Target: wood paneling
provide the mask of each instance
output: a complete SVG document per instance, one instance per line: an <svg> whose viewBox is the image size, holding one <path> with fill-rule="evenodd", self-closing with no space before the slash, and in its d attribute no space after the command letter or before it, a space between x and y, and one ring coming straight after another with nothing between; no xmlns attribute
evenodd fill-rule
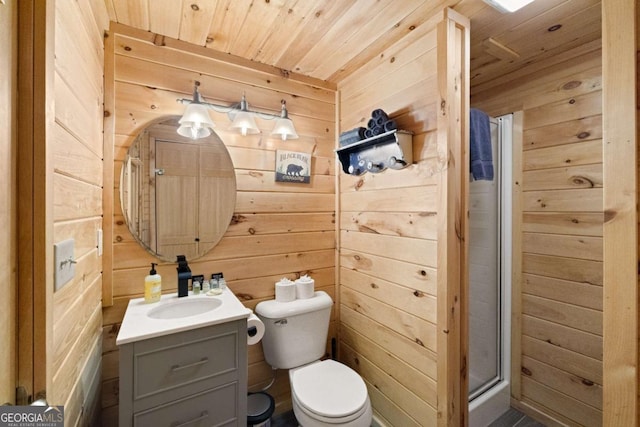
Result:
<svg viewBox="0 0 640 427"><path fill-rule="evenodd" d="M71 238L75 241L74 258L77 262L75 277L52 296L52 346L51 351L52 387L48 390L47 398L51 404L65 404L65 421L72 425L95 422L99 392L98 381L101 363L102 287L102 261L97 249L97 230L101 227L103 174L103 38L106 10L103 4L96 2L83 4L57 1L55 12L55 74L53 92L55 108L55 120L49 142L51 148L53 243Z"/></svg>
<svg viewBox="0 0 640 427"><path fill-rule="evenodd" d="M70 238L75 240L74 257L77 261L75 278L53 295L52 354L53 386L46 396L51 404L65 404L65 418L72 424L94 422L99 402L99 384L96 379L101 365L101 333L102 265L97 250L97 231L101 226L103 173L102 148L103 38L105 8L101 3L84 4L56 2L55 49L56 53L54 86L55 102L55 124L51 142L53 181L53 241L57 242Z"/></svg>
<svg viewBox="0 0 640 427"><path fill-rule="evenodd" d="M401 126L414 132L414 164L402 170L358 176L339 174L340 238L340 256L339 263L341 346L340 358L359 372L367 383L376 416L395 425L457 425L464 422L460 402L467 394L462 393L457 359L463 352L460 318L451 318L446 314L452 307L459 314L460 282L453 276L461 264L461 249L454 231L463 226L461 197L464 192L463 168L445 168L438 153L455 152L454 164L462 164L462 145L467 130L452 123L466 123L464 98L467 66L464 61L465 45L465 20L449 10L446 14L425 15L426 23L417 26L414 30L339 84L340 98L340 132L365 124L373 109L380 108L396 119ZM434 101L439 96L446 100L443 115Z"/></svg>
<svg viewBox="0 0 640 427"><path fill-rule="evenodd" d="M437 401L434 390L431 390L430 396L418 395L414 394L409 388L418 386L415 382L418 378L412 378L412 384L406 385L400 382L381 367L375 364L364 355L357 353L345 343L342 343L341 356L348 365L356 365L360 374L364 377L366 382L373 386L383 394L392 397L398 408L406 413L411 415L413 419L421 420L425 424L436 417L436 411L432 405ZM366 354L369 354L368 349L365 347L360 349ZM433 387L434 383L427 385Z"/></svg>
<svg viewBox="0 0 640 427"><path fill-rule="evenodd" d="M364 294L354 292L346 286L341 286L340 291L340 300L342 306L349 308L357 312L378 323L384 323L388 328L410 340L432 351L436 352L436 328L435 324L416 318L412 315L404 311L385 303L375 300ZM366 331L361 332L366 336Z"/></svg>
<svg viewBox="0 0 640 427"><path fill-rule="evenodd" d="M105 0L112 21L139 29L153 38L156 34L201 46L223 54L229 53L250 60L261 67L277 67L284 76L306 75L336 83L342 80L365 78L362 69L374 70L376 64L393 60L402 61L407 49L407 36L428 27L436 12L450 6L473 22L470 47L474 83L483 90L490 91L525 75L530 68L542 69L545 62L551 61L579 46L600 39L599 0L550 0L528 5L515 13L503 14L480 0L447 0L394 2L390 0L344 0L337 4L316 0L299 1L287 0L257 2L248 0L216 0L177 3L172 0Z"/></svg>
<svg viewBox="0 0 640 427"><path fill-rule="evenodd" d="M510 347L511 354L510 367L511 395L513 400L517 401L521 400L521 381L520 370L522 357L521 332L523 323L521 294L523 285L522 278L522 234L517 231L523 228L523 217L518 213L522 211L522 179L523 115L522 111L517 111L513 114L511 162L512 161L511 175L512 197L511 206L505 206L512 211L511 253L506 255L511 256L511 320Z"/></svg>
<svg viewBox="0 0 640 427"><path fill-rule="evenodd" d="M407 339L388 328L383 324L373 322L364 315L357 312L343 305L340 314L341 325L348 326L358 334L348 339L353 342L358 339L365 338L373 342L387 353L403 361L434 380L436 379L436 354L419 343ZM366 337L362 334L366 331Z"/></svg>
<svg viewBox="0 0 640 427"><path fill-rule="evenodd" d="M250 309L259 302L274 297L274 284L282 277L295 278L307 273L314 278L317 289L325 290L335 299L335 191L334 180L335 96L330 84L312 79L287 78L267 67L249 66L247 62L231 56L225 57L205 48L166 38L163 46L155 45L148 34L120 25L112 25L108 39L113 41L113 51L107 51L105 75L114 77L111 85L107 80L106 100L112 99L109 123L105 129L105 152L109 151L112 159L105 167L113 178L106 227L113 231L105 252L112 251L108 272L103 278L105 293L112 295L113 306L104 306L102 395L103 425L113 425L115 421L111 417L117 404L118 350L113 343L129 299L142 296L144 276L148 274L149 262L159 262L134 241L123 219L119 199L119 177L122 160L135 135L151 121L164 115L181 115L185 107L175 102L177 98L189 97L195 79L201 82L200 91L208 101L226 105L234 103L244 91L252 108L272 112L284 98L301 139L285 142L269 136L271 122L257 119L263 134L241 137L228 129L227 115L211 112L216 129L228 150L235 168L237 187L234 215L227 231L218 244L200 259L188 261L192 272L208 275L222 270L229 286ZM311 183L307 185L278 183L274 179L275 158L277 149L297 150L312 153ZM261 350L250 348L249 389L261 388L271 380L272 370L265 362ZM279 373L273 389L278 413L292 408L287 373ZM164 293L176 292L175 263L161 262L157 269L162 276ZM333 312L329 340L337 336L337 310ZM153 20L154 13L165 13L159 9L149 13Z"/></svg>
<svg viewBox="0 0 640 427"><path fill-rule="evenodd" d="M102 2L26 2L20 2L20 23L19 94L20 121L16 138L21 142L17 148L18 182L18 234L20 307L19 312L19 384L26 388L21 405L44 396L51 405L65 405L65 422L71 425L94 424L99 393L97 376L101 362L101 263L97 252L96 231L101 221L102 163L102 67L103 56L102 35L107 13ZM54 244L69 238L75 239L73 258L77 263L76 276L63 287L54 292ZM13 182L6 176L7 186Z"/></svg>
<svg viewBox="0 0 640 427"><path fill-rule="evenodd" d="M424 20L433 15L431 11L444 3L453 5L472 19L475 27L471 50L474 63L473 68L476 105L495 114L521 109L525 109L524 151L533 151L527 158L529 167L522 181L524 185L522 221L523 231L530 235L525 243L525 276L543 278L534 284L525 284L525 293L562 303L599 311L603 304L596 296L603 281L601 254L594 253L599 241L593 237L601 237L605 208L612 205L602 202L602 196L607 197L607 192L602 192L603 177L612 172L614 177L621 173L619 168L611 166L603 171L596 156L601 138L616 158L624 158L631 164L636 150L617 151L618 145L608 144L602 135L602 119L599 109L602 84L600 66L600 29L599 2L595 0L580 0L536 2L514 14L502 15L478 0L451 1L434 3L426 2L405 2L401 5L390 2L375 2L369 12L370 22L359 26L357 20L367 17L360 12L367 1L350 1L336 5L325 5L321 8L311 2L255 2L252 8L247 3L222 0L191 5L184 2L180 5L158 4L148 0L136 2L116 0L86 2L55 1L57 7L64 12L56 14L55 27L60 28L54 35L68 41L55 47L56 60L47 65L55 65L54 81L35 82L41 97L50 92L52 98L45 100L50 103L56 93L59 101L56 106L57 122L53 134L59 134L60 140L78 147L67 151L58 151L58 159L44 166L56 168L54 173L48 172L47 180L54 174L60 186L54 199L71 197L79 191L84 217L76 217L70 209L62 212L64 221L55 223L54 230L63 225L72 229L77 225L85 230L87 223L91 223L101 215L95 208L96 191L102 185L90 174L100 168L101 146L96 112L100 112L101 78L96 78L96 70L100 71L101 29L107 24L106 11L114 19L144 29L139 33L124 35L128 39L142 41L147 52L155 52L159 49L148 42L156 36L145 31L164 31L183 40L238 53L247 58L228 60L233 65L255 70L239 72L235 83L228 84L228 77L207 80L208 87L225 90L260 88L252 91L260 107L271 108L260 103L270 98L272 88L292 104L299 101L298 109L305 134L300 139L313 148L317 140L321 149L331 146L320 155L326 159L334 157L331 151L335 133L332 116L333 92L332 84L322 84L316 81L303 89L299 83L313 81L296 73L300 71L323 74L336 82L346 78L355 81L363 65L385 63L404 62L403 52L409 52L413 38L418 38L421 30L425 28ZM315 206L326 204L328 198L306 199L304 211L291 213L282 211L287 197L296 198L294 191L281 196L272 183L266 184L268 173L264 173L265 184L249 179L252 169L267 171L270 160L266 155L261 166L249 159L249 166L243 167L246 189L252 193L273 192L281 199L276 208L270 210L264 198L256 205L251 205L253 195L248 195L245 202L248 211L236 217L249 219L243 226L232 228L234 233L244 230L251 235L254 223L259 225L265 234L283 234L297 231L286 229L286 218L309 218L310 226L301 228L301 232L321 232L329 229L324 222L331 215L332 207L319 213L309 212ZM370 98L367 105L351 105L357 114L341 125L343 130L355 125L372 106L379 102L384 107L388 104L391 112L397 114L398 122L415 132L414 149L422 154L431 147L428 130L434 130L438 112L436 102L437 91L424 87L433 83L427 79L407 86L402 81L403 91L391 94L394 100ZM433 221L438 219L434 209L396 212L374 210L366 212L355 207L353 211L340 212L338 217L343 224L342 231L385 234L413 238L435 239ZM525 393L523 401L533 409L545 411L564 422L590 423L581 413L580 398L566 399L567 389L555 391L559 384L552 384L549 379L541 379L545 384L525 378L523 389ZM182 59L191 58L187 70L179 73L174 87L168 87L161 98L168 94L172 97L190 93L191 80L200 73L210 78L210 70L226 62L223 54L199 54L189 47ZM175 109L177 105L155 101L146 105L142 102L132 102L136 107L119 116L114 109L104 123L113 126L117 116L125 133L131 134L150 118ZM395 425L419 424L369 381L371 396L378 415ZM107 304L114 303L118 310L105 310L105 315L115 317L112 324L116 324L127 301L126 297L113 299L111 292L112 274L110 248L106 248L104 259L107 270L104 274L107 292L102 293ZM248 138L242 141L229 139L235 147L251 148L261 152L272 152L280 142L262 138ZM113 189L104 193L103 211L111 225L104 231L119 227L119 211L113 200ZM255 25L256 22L271 22L274 29L281 29L268 37L258 37L263 31L243 31L241 25ZM511 63L490 49L485 49L489 39L516 53L519 57ZM50 236L46 235L38 249L50 271ZM104 183L117 182L113 178L111 153L105 152ZM431 175L441 172L438 168L427 164L426 158L435 163L436 155L414 155ZM69 414L77 414L81 408L76 397L81 395L76 387L70 392ZM30 199L27 203L37 206L40 213L50 207L43 191L37 191L37 203ZM562 295L551 292L554 285L576 291L580 289L586 290L571 300L571 292ZM142 80L134 83L126 83L138 87L136 93L152 94L155 89L145 86L152 83ZM176 56L184 45L172 40L158 38ZM316 170L331 178L332 160L321 160ZM121 277L135 283L145 269L127 270ZM618 67L617 61L608 61L612 73L607 76L609 82L617 80L612 75L619 70L629 71L631 67ZM573 328L565 330L562 325L551 322L569 342L577 330ZM260 268L274 262L274 258L258 256L254 260ZM541 242L547 237L561 244L560 248L543 248ZM161 54L152 59L148 57L140 58L148 63L163 64L167 59ZM335 24L339 28L346 28L354 32L352 37L345 39L344 32L332 30L327 26ZM566 357L580 359L583 350L573 346ZM407 170L388 174L398 180L411 177ZM285 269L305 266L311 256L307 256L302 262L287 264ZM316 101L328 103L330 108L319 110L318 118L313 112L318 105ZM626 12L630 18L637 13L628 13L636 6L622 7L616 3L613 7ZM256 283L257 294L267 295L269 287ZM612 96L606 105L617 111L618 97ZM42 120L35 125L24 121L22 128L39 130ZM626 124L636 122L632 114L620 115ZM202 269L217 267L217 259L202 264ZM326 196L324 180L324 185L314 185L314 191ZM53 57L54 49L42 49L37 54ZM37 277L39 286L52 287L41 276ZM230 102L238 96L224 94L220 100ZM271 269L267 277L270 283L279 272ZM637 299L618 295L612 302L621 300L633 301ZM626 82L620 86L629 96L631 84ZM637 252L637 245L629 244L627 255ZM296 256L297 252L293 251L286 255L277 256L277 260ZM338 42L321 41L326 35L338 38ZM375 181L369 179L367 188L374 194ZM559 31L548 31L552 24L563 24ZM342 45L343 58L333 51L337 45ZM587 408L586 413L598 421L598 414ZM608 241L614 248L618 248L619 238ZM619 233L622 239L630 239L626 229ZM624 197L636 193L619 188ZM636 351L620 351L619 354L631 354L637 359ZM579 254L568 254L569 248L579 248ZM250 209L258 205L264 211L255 213ZM34 89L22 87L21 96ZM637 259L633 259L630 265L635 273ZM21 168L28 168L32 163L20 162ZM354 180L349 186L360 187L359 180ZM637 221L630 221L629 229L635 229ZM134 58L142 50L136 48L131 54ZM71 158L85 159L81 162L65 161ZM301 89L307 94L296 100ZM547 363L531 355L530 360ZM624 140L633 141L636 135L630 135ZM633 32L625 28L626 34L633 38ZM152 100L151 96L141 97L137 100ZM625 342L638 344L635 337ZM618 325L610 330L614 332L622 330ZM105 97L105 106L114 105ZM75 56L73 49L78 49L81 56ZM46 291L35 298L46 298ZM181 20L178 26L170 17ZM192 68L201 63L203 70ZM129 137L123 133L114 139ZM54 231L54 240L58 240L58 231ZM113 406L104 411L113 414ZM41 111L36 113L42 119L45 114ZM421 99L411 98L419 92ZM270 67L265 64L276 64L279 68ZM51 228L49 221L42 229ZM105 64L112 60L113 56L105 59ZM335 263L321 268L331 269ZM551 151L556 145L564 148ZM616 395L611 402L620 402ZM533 153L546 148L550 151ZM407 7L401 14L399 7ZM624 28L621 24L610 27ZM113 36L107 43L114 43ZM283 41L291 45L283 47ZM427 185L425 181L415 185ZM612 271L618 271L613 263ZM636 387L630 387L633 395ZM115 48L125 51L124 46ZM282 9L275 12L276 5ZM83 240L77 232L78 241ZM395 287L399 284L389 280ZM165 89L156 89L159 94ZM110 97L115 92L108 90ZM78 126L83 121L87 126ZM285 274L294 274L292 269ZM279 400L279 409L284 407ZM266 21L256 18L264 16ZM362 34L356 34L360 27ZM344 108L345 115L350 113Z"/></svg>
<svg viewBox="0 0 640 427"><path fill-rule="evenodd" d="M602 1L603 35L603 121L604 181L609 185L604 195L604 258L606 262L604 266L604 369L607 374L604 381L604 425L637 425L640 421L638 390L640 382L639 362L638 287L639 280L638 263L638 131L638 48L637 43L639 6L637 1L626 0L618 2L614 5L606 1Z"/></svg>
<svg viewBox="0 0 640 427"><path fill-rule="evenodd" d="M603 265L604 257L603 224L604 214L603 201L604 189L603 168L602 91L600 59L591 53L593 46L587 44L566 55L571 61L549 60L549 66L538 71L532 66L530 73L501 88L494 87L493 95L482 91L483 83L474 88L479 95L474 106L495 114L523 108L522 145L514 147L522 162L515 162L516 184L521 203L514 205L514 224L521 222L521 228L514 230L514 240L521 242L515 255L522 263L514 278L514 318L512 371L514 376L512 394L520 408L541 419L580 425L603 425L603 365ZM589 8L589 19L599 22L596 9Z"/></svg>
<svg viewBox="0 0 640 427"><path fill-rule="evenodd" d="M575 0L567 1L553 0L522 9L513 14L501 14L491 8L467 15L474 21L478 20L481 27L474 30L472 46L472 60L473 76L472 85L481 90L500 90L500 86L545 67L550 61L567 59L568 52L586 43L600 39L600 17L598 0ZM488 52L483 44L490 36L518 54L517 61L512 58L500 59ZM555 25L561 25L555 32L551 28Z"/></svg>
<svg viewBox="0 0 640 427"><path fill-rule="evenodd" d="M21 261L17 266L17 273L20 278L20 291L17 295L17 334L16 341L18 357L16 386L24 389L23 396L16 397L17 404L27 404L29 396L34 394L34 342L33 319L34 285L33 278L34 240L33 220L35 213L33 199L33 177L36 172L36 166L34 156L35 89L33 84L35 71L34 56L35 47L34 34L34 2L21 2L18 9L18 35L21 44L18 53L18 62L17 73L23 77L17 81L18 91L21 95L17 104L19 121L15 131L17 138L16 155L17 163L23 166L16 171L17 191L23 197L16 197L17 223L17 233L22 237L16 241L17 256Z"/></svg>
<svg viewBox="0 0 640 427"><path fill-rule="evenodd" d="M581 426L597 427L602 425L601 416L601 412L597 409L585 404L569 395L561 393L543 383L530 379L524 376L522 388L525 396L535 395L540 403L545 406L545 412L557 413L562 415L569 423L576 423ZM526 398L522 400L527 403L534 403ZM561 417L560 421L563 421Z"/></svg>
<svg viewBox="0 0 640 427"><path fill-rule="evenodd" d="M437 403L437 393L435 380L421 372L415 367L405 363L400 359L386 351L370 339L345 326L341 328L341 341L350 348L360 348L373 365L378 367L389 376L401 384L418 397L424 401L435 407Z"/></svg>
<svg viewBox="0 0 640 427"><path fill-rule="evenodd" d="M0 276L0 291L4 297L0 302L0 336L0 372L4 373L0 380L0 402L15 404L16 370L16 312L17 302L16 283L17 253L16 237L17 213L16 204L16 158L17 148L15 144L17 128L17 37L18 33L16 4L11 2L0 8L0 50L4 53L0 59L0 72L3 76L0 86L0 139L7 142L0 146L0 164L2 188L0 192L0 256L3 261Z"/></svg>

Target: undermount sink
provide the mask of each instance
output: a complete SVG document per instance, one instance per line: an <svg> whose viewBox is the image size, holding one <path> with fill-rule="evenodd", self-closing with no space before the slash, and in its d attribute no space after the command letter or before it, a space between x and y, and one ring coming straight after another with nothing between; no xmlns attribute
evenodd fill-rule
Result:
<svg viewBox="0 0 640 427"><path fill-rule="evenodd" d="M199 315L217 309L222 305L222 301L216 298L206 299L201 298L195 299L187 299L188 297L183 300L174 301L155 307L148 312L147 316L153 319L175 319L189 317Z"/></svg>

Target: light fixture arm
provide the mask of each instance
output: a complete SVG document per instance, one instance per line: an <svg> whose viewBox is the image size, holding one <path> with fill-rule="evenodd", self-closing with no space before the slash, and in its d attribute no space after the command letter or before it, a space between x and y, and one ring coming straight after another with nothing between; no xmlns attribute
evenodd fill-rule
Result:
<svg viewBox="0 0 640 427"><path fill-rule="evenodd" d="M193 97L193 103L202 103L201 97L199 92L198 91L199 82L196 82L194 86Z"/></svg>
<svg viewBox="0 0 640 427"><path fill-rule="evenodd" d="M239 130L243 135L261 133L254 120L254 116L268 120L277 120L271 135L280 135L282 140L299 138L292 123L288 116L285 100L281 100L281 110L279 114L275 114L249 110L245 95L243 94L241 102L227 106L205 102L198 91L199 84L196 80L192 99L177 99L177 102L187 106L184 114L180 120L181 127L177 130L179 134L195 139L207 136L215 125L205 110L210 109L220 113L226 113L232 122L231 128Z"/></svg>
<svg viewBox="0 0 640 427"><path fill-rule="evenodd" d="M286 102L283 98L281 101L281 113L279 117L281 118L288 119L288 112L286 108Z"/></svg>
<svg viewBox="0 0 640 427"><path fill-rule="evenodd" d="M263 119L270 120L281 118L288 118L287 112L285 106L287 101L281 100L283 108L280 114L275 114L256 111L248 109L248 104L244 95L240 102L229 106L225 106L217 104L210 103L202 100L200 93L197 90L197 86L196 86L192 100L183 98L177 100L178 103L185 105L193 103L197 103L217 112L221 113L232 114L239 111L243 111L251 113Z"/></svg>

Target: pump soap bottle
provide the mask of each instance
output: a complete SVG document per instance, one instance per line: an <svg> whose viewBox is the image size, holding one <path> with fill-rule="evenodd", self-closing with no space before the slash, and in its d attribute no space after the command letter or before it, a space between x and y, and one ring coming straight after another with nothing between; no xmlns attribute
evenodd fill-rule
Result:
<svg viewBox="0 0 640 427"><path fill-rule="evenodd" d="M149 273L145 278L144 297L146 303L151 303L160 301L162 288L161 285L161 276L157 273L155 269L156 263L151 263L151 269Z"/></svg>

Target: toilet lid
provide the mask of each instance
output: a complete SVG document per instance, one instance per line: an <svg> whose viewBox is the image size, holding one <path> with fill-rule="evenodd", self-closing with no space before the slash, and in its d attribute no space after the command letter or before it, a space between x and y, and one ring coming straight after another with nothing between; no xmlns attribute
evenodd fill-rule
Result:
<svg viewBox="0 0 640 427"><path fill-rule="evenodd" d="M325 417L335 418L348 416L359 410L365 405L368 396L365 383L357 373L347 366L332 360L327 360L297 369L292 376L292 389L295 393L298 402L310 411Z"/></svg>

